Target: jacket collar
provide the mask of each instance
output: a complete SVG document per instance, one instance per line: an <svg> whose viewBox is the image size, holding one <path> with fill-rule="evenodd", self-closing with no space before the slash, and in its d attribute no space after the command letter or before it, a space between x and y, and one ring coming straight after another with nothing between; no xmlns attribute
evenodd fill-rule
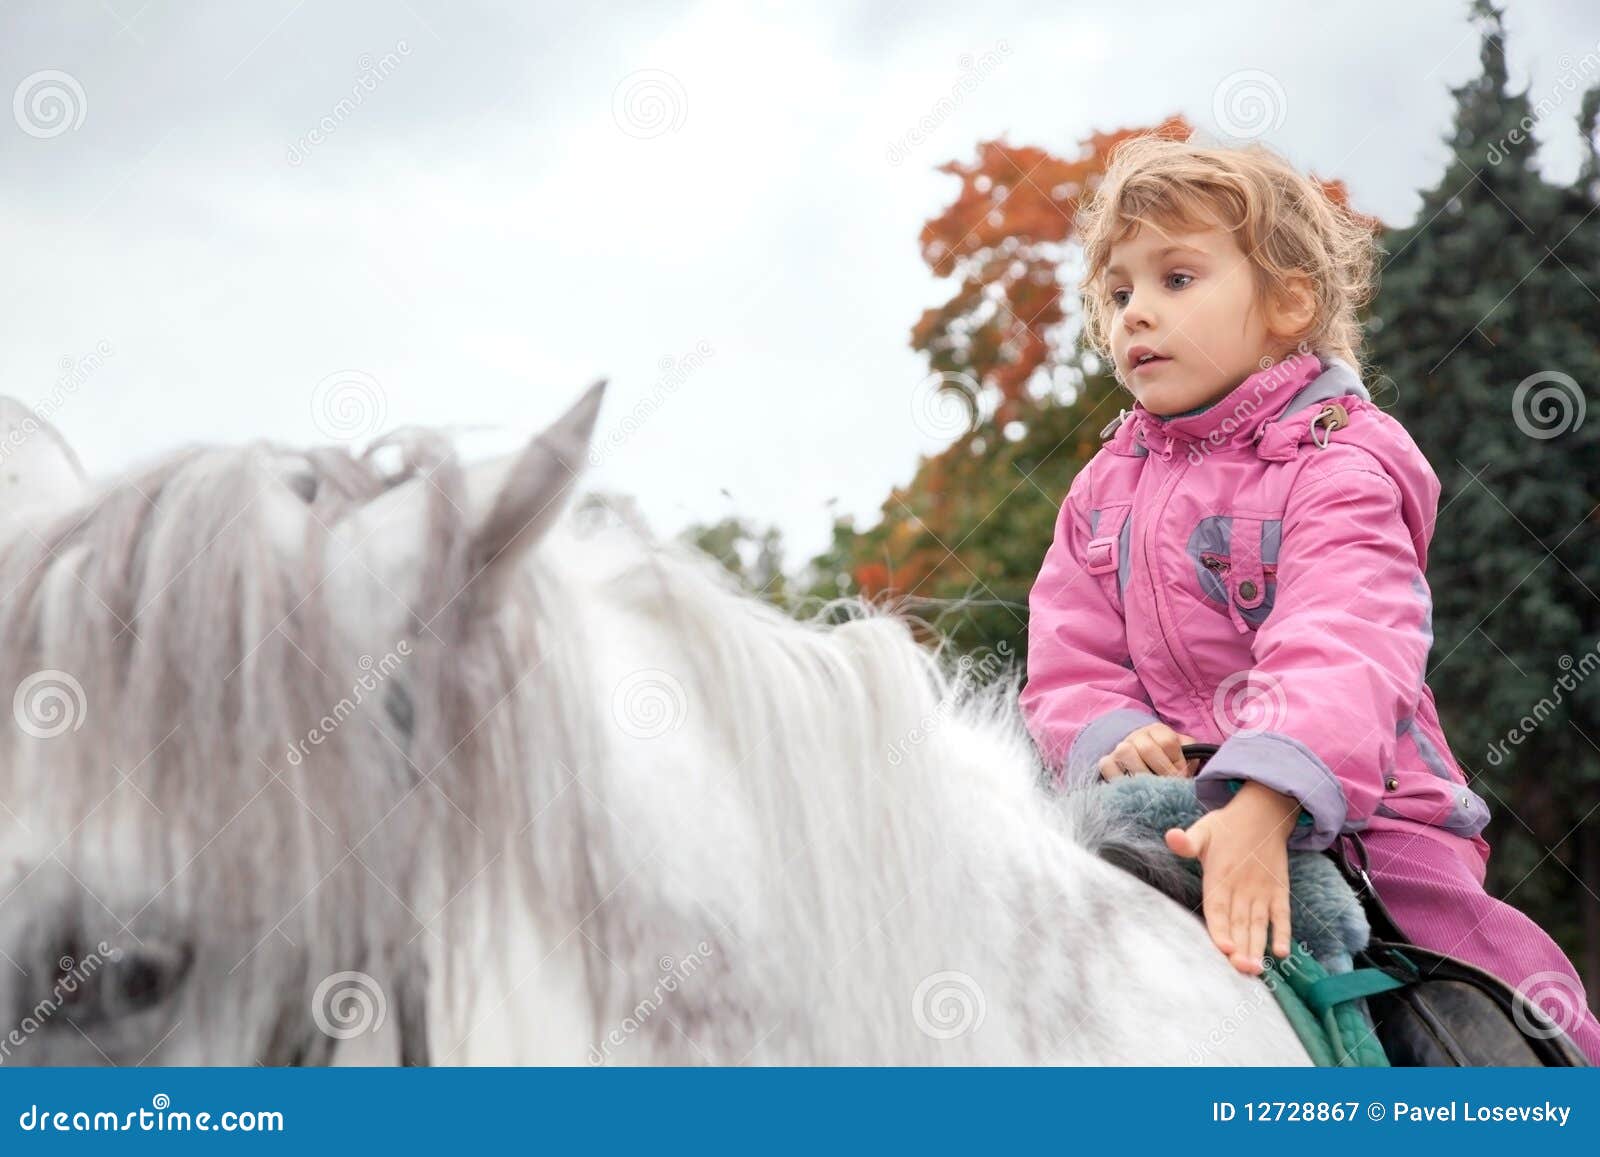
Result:
<svg viewBox="0 0 1600 1157"><path fill-rule="evenodd" d="M1286 435L1297 445L1299 430L1290 431L1279 425L1309 405L1350 394L1370 402L1370 395L1352 366L1343 359L1308 351L1292 356L1248 376L1230 392L1199 414L1167 418L1152 413L1137 401L1131 410L1124 409L1101 433L1114 453L1137 457L1153 451L1167 459L1176 451L1203 453L1261 443L1263 452L1275 457Z"/></svg>

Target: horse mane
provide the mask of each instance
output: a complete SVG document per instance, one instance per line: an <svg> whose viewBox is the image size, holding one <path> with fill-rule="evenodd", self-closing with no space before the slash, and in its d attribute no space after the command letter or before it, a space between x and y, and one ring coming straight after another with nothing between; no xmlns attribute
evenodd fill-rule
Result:
<svg viewBox="0 0 1600 1157"><path fill-rule="evenodd" d="M804 619L749 595L722 565L686 542L655 539L633 522L596 515L568 548L548 552L569 567L565 583L584 583L605 614L652 638L650 669L671 674L680 688L683 714L715 713L726 774L717 781L745 804L744 840L764 854L740 859L742 904L711 914L710 928L726 922L724 940L744 947L753 929L784 929L795 950L768 964L767 983L801 993L818 1014L815 1025L785 1023L792 1056L873 1056L903 1011L873 1003L888 991L910 1001L916 981L982 955L981 935L951 919L970 895L975 865L992 864L995 911L1018 915L1042 940L1059 933L1069 907L1096 903L1094 859L1111 863L1173 895L1183 894L1188 878L1166 850L1129 816L1106 810L1091 784L1069 781L1053 792L1016 705L1020 673L1012 663L979 663L918 641L909 623L886 606L851 597L828 600ZM1005 870L1014 857L1063 861L1082 893L1040 894ZM865 953L883 982L853 987L831 983L840 965ZM976 918L1001 936L1014 932L998 914ZM676 913L684 925L708 920L690 906ZM601 677L601 694L620 683L615 667ZM1038 943L1022 936L1018 956L1033 956ZM640 975L632 991L649 990L648 976ZM672 775L671 756L654 773Z"/></svg>
<svg viewBox="0 0 1600 1157"><path fill-rule="evenodd" d="M804 989L818 1023L786 1026L792 1055L871 1055L888 1010L871 1003L906 977L952 966L964 932L916 940L908 929L940 930L944 908L972 887L962 870L996 841L1027 843L1021 855L1103 857L1158 877L1162 857L1141 853L1131 829L1074 786L1052 798L1016 707L1017 671L978 671L917 642L905 621L860 599L835 599L804 620L747 594L716 561L590 503L569 513L521 566L504 607L486 608L474 581L465 469L445 440L426 432L401 430L361 456L339 448L300 452L269 443L181 450L0 542L0 686L17 687L42 673L69 676L91 726L9 738L11 790L60 814L74 841L139 839L160 898L96 897L135 930L221 914L234 934L298 922L317 934L247 942L237 968L289 956L308 986L366 952L376 971L423 941L471 938L458 897L481 888L501 920L528 904L554 922L587 928L584 966L597 1019L649 984L662 949L696 926L721 938L724 979L737 959L754 975ZM425 479L427 545L413 598L381 590L336 528L356 508L409 479ZM617 690L643 672L666 691L679 725L645 738L616 730ZM410 652L331 729L320 725L361 679L406 643ZM865 951L895 984L833 986L829 970ZM664 814L693 816L690 794L701 798L711 847L682 847ZM1004 891L995 900L1046 921L1062 898ZM154 806L161 823L83 822L119 790L102 821ZM716 876L717 855L735 858L742 871ZM773 953L770 930L795 951Z"/></svg>
<svg viewBox="0 0 1600 1157"><path fill-rule="evenodd" d="M788 696L804 692L828 703L814 708L829 718L833 742L869 758L878 743L877 760L886 770L897 766L943 722L979 734L994 746L1001 775L1052 794L1063 829L1076 844L1175 896L1188 896L1191 879L1169 856L1150 847L1147 831L1129 818L1099 806L1096 778L1055 777L1041 765L1017 706L1023 674L1012 657L990 651L978 659L955 653L946 638L928 647L894 605L855 595L815 601L802 616L751 595L717 560L685 541L657 537L625 507L616 510L598 496L577 518L611 530L610 569L602 572L619 602L651 610L659 626L676 634L702 688L726 688L728 715L747 741L767 727L783 728L788 720L813 718L805 711L792 709ZM793 681L750 679L751 671L787 670ZM796 765L787 781L792 785L815 784L816 777ZM883 745L886 733L902 742Z"/></svg>

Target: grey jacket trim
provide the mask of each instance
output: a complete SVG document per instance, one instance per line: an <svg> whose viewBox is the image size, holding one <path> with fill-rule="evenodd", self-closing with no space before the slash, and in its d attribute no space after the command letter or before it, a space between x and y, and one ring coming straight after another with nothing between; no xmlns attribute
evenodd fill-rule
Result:
<svg viewBox="0 0 1600 1157"><path fill-rule="evenodd" d="M1330 847L1346 826L1349 806L1342 787L1330 768L1311 750L1288 735L1272 732L1239 732L1227 738L1194 779L1197 799L1209 810L1226 805L1232 797L1226 784L1229 779L1252 780L1296 799L1313 821L1311 825L1297 825L1287 844L1290 849L1318 851Z"/></svg>
<svg viewBox="0 0 1600 1157"><path fill-rule="evenodd" d="M1365 401L1371 402L1371 394L1352 366L1341 358L1326 358L1324 371L1292 396L1287 405L1272 421L1280 421L1313 404L1335 398L1353 394Z"/></svg>
<svg viewBox="0 0 1600 1157"><path fill-rule="evenodd" d="M1098 762L1106 756L1133 730L1161 721L1154 714L1130 708L1116 708L1099 716L1081 730L1071 746L1065 764L1065 773L1070 782L1077 783L1098 778Z"/></svg>

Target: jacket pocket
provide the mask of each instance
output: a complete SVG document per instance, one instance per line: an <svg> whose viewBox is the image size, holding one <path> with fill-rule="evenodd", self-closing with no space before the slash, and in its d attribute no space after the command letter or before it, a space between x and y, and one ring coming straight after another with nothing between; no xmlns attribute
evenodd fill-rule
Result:
<svg viewBox="0 0 1600 1157"><path fill-rule="evenodd" d="M1190 538L1189 551L1196 563L1202 596L1227 611L1237 630L1242 634L1257 629L1273 609L1277 583L1277 557L1282 520L1240 516L1213 516L1202 521Z"/></svg>

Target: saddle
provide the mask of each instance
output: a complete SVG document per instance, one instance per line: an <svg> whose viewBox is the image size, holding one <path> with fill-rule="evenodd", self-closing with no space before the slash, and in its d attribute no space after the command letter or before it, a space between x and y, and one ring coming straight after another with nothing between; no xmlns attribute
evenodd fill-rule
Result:
<svg viewBox="0 0 1600 1157"><path fill-rule="evenodd" d="M1363 994L1390 1064L1400 1066L1451 1066L1586 1067L1589 1062L1548 1014L1505 980L1465 961L1409 942L1377 895L1368 876L1366 849L1357 833L1347 833L1327 853L1346 876L1366 912L1373 934L1366 947L1355 955L1356 969L1350 976L1350 995ZM1347 859L1347 842L1359 859L1355 865ZM1346 978L1330 978L1330 987Z"/></svg>
<svg viewBox="0 0 1600 1157"><path fill-rule="evenodd" d="M1366 936L1360 934L1359 921L1342 920L1347 956L1315 950L1327 969L1303 971L1292 991L1295 998L1331 1028L1343 1025L1347 1042L1351 1025L1371 1024L1389 1066L1443 1066L1586 1067L1589 1062L1548 1014L1503 979L1461 959L1412 943L1390 914L1371 882L1365 846L1358 833L1348 832L1328 850L1310 855L1331 861L1365 915ZM1296 880L1318 876L1291 854L1291 906L1297 903ZM1184 745L1182 757L1203 763L1216 752L1217 744L1197 744ZM1383 1064L1385 1060L1362 1056L1353 1062L1346 1055L1335 1063ZM1285 1003L1291 990L1280 986L1280 1004ZM1192 779L1182 782L1192 796ZM1341 1052L1336 1034L1334 1056ZM1294 960L1303 948L1296 942Z"/></svg>

